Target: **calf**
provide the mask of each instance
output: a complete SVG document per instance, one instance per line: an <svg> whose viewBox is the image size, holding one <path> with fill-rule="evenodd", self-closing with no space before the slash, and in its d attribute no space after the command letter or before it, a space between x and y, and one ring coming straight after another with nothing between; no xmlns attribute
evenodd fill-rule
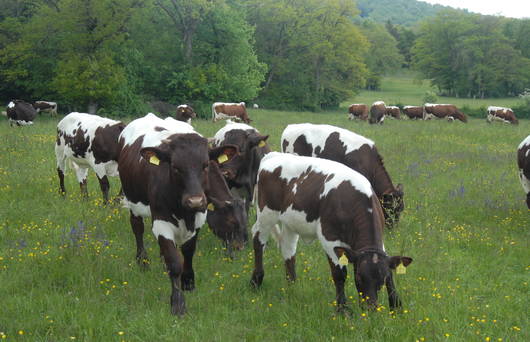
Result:
<svg viewBox="0 0 530 342"><path fill-rule="evenodd" d="M386 107L384 102L382 101L375 101L370 108L370 118L369 120L370 124L383 124L386 112Z"/></svg>
<svg viewBox="0 0 530 342"><path fill-rule="evenodd" d="M191 106L184 104L183 105L179 105L176 109L175 119L179 121L182 121L191 124L191 119L196 117L196 114L194 110Z"/></svg>
<svg viewBox="0 0 530 342"><path fill-rule="evenodd" d="M427 120L434 118L438 118L441 119L446 118L450 121L457 119L467 124L467 119L466 115L459 110L455 105L449 104L435 104L425 103L424 106L425 112L424 119Z"/></svg>
<svg viewBox="0 0 530 342"><path fill-rule="evenodd" d="M215 122L221 119L233 119L241 121L248 124L251 120L249 118L247 113L245 104L244 102L236 103L229 103L215 102L212 106L212 120Z"/></svg>
<svg viewBox="0 0 530 342"><path fill-rule="evenodd" d="M29 103L22 100L13 100L7 105L6 114L8 118L10 125L16 124L18 126L24 126L33 124L33 120L36 118L37 113L33 106Z"/></svg>
<svg viewBox="0 0 530 342"><path fill-rule="evenodd" d="M494 121L498 121L506 123L517 124L518 124L518 121L512 109L510 108L501 107L489 106L487 110L488 111L487 118L487 122L490 123Z"/></svg>
<svg viewBox="0 0 530 342"><path fill-rule="evenodd" d="M411 258L398 256L388 257L383 244L383 231L384 219L379 202L367 179L359 173L337 162L309 157L304 157L275 152L271 152L263 158L259 170L257 196L257 219L252 229L255 260L255 265L250 284L259 287L264 279L263 251L271 232L279 235L279 245L285 264L287 279L293 282L296 278L295 265L295 255L299 237L308 242L318 239L327 256L336 290L336 299L339 311L346 308L346 297L344 291L348 264L353 263L355 284L362 300L372 307L377 305L378 291L386 284L391 310L402 305L393 282L391 269L395 269L398 265L407 266L412 262ZM279 222L282 229L276 228Z"/></svg>
<svg viewBox="0 0 530 342"><path fill-rule="evenodd" d="M186 311L184 297L182 291L195 289L192 261L196 246L197 234L205 221L207 207L212 213L208 221L223 225L226 232L223 237L230 242L244 243L246 238L246 222L241 223L238 219L243 211L243 203L233 199L227 189L216 185L225 182L215 162L210 160L206 138L195 132L190 125L170 118L162 120L151 113L144 117L134 120L124 129L119 138L121 150L118 162L118 168L125 197L124 206L130 210L130 221L136 240L137 249L136 258L141 267L147 265L147 254L144 247L143 238L144 227L143 218L152 217L152 230L158 242L171 283L172 290L170 300L172 314L182 315ZM231 155L236 155L238 151L236 146L228 145L217 148ZM217 155L219 151L213 150L210 154ZM177 245L181 248L182 256L177 250Z"/></svg>
<svg viewBox="0 0 530 342"><path fill-rule="evenodd" d="M57 116L57 103L55 102L41 101L37 101L33 103L33 107L34 107L37 113L44 112L48 112L53 116Z"/></svg>
<svg viewBox="0 0 530 342"><path fill-rule="evenodd" d="M95 115L73 112L64 117L57 125L57 136L55 148L56 161L61 193L66 194L64 183L64 173L68 162L73 166L83 195L88 197L87 186L87 177L89 167L94 170L98 178L104 201L108 203L110 184L107 176L118 176L117 163L120 151L118 144L118 137L125 127L124 123Z"/></svg>
<svg viewBox="0 0 530 342"><path fill-rule="evenodd" d="M530 135L522 141L518 147L517 156L518 165L519 169L519 175L521 184L523 188L526 193L526 203L529 210L530 208Z"/></svg>
<svg viewBox="0 0 530 342"><path fill-rule="evenodd" d="M368 106L364 104L351 104L348 108L348 119L351 120L357 119L364 120L364 121L368 120Z"/></svg>
<svg viewBox="0 0 530 342"><path fill-rule="evenodd" d="M404 106L403 109L403 113L405 113L405 115L411 119L423 119L424 117L424 110L423 106Z"/></svg>
<svg viewBox="0 0 530 342"><path fill-rule="evenodd" d="M385 219L390 228L397 224L404 208L403 193L403 185L399 184L395 188L389 175L384 166L382 158L379 154L373 141L345 129L329 125L316 125L308 123L304 124L290 124L284 130L281 137L282 151L299 155L317 157L332 160L343 164L359 172L369 180L377 196L382 203Z"/></svg>
<svg viewBox="0 0 530 342"><path fill-rule="evenodd" d="M401 112L398 106L386 106L386 111L385 115L396 119L400 119L401 117Z"/></svg>

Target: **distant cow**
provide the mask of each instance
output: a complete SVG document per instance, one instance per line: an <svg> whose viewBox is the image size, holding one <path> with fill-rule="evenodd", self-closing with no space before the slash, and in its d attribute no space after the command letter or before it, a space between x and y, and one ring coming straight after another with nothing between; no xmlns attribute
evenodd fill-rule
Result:
<svg viewBox="0 0 530 342"><path fill-rule="evenodd" d="M506 123L517 124L518 124L518 121L512 109L503 107L489 106L487 110L488 111L487 118L487 122L490 123L494 121L498 121Z"/></svg>
<svg viewBox="0 0 530 342"><path fill-rule="evenodd" d="M280 250L285 264L287 279L292 282L296 279L295 262L296 248L300 236L306 243L318 239L327 256L336 290L336 303L340 311L346 308L346 298L344 287L347 277L347 267L349 263L353 264L355 283L361 299L373 308L377 305L378 291L386 284L391 311L402 305L394 285L391 269L408 266L413 260L408 257L396 256L388 257L383 244L384 218L379 201L366 178L359 173L337 162L310 157L304 157L275 152L271 152L263 158L259 169L256 199L257 203L257 219L252 229L255 265L251 280L253 286L259 287L264 279L263 251L271 233L278 236Z"/></svg>
<svg viewBox="0 0 530 342"><path fill-rule="evenodd" d="M215 102L212 106L212 120L215 122L221 119L232 119L242 121L247 124L251 121L248 116L246 109L245 102L235 103L229 103Z"/></svg>
<svg viewBox="0 0 530 342"><path fill-rule="evenodd" d="M386 106L386 111L385 115L396 119L400 119L401 117L401 112L398 106Z"/></svg>
<svg viewBox="0 0 530 342"><path fill-rule="evenodd" d="M292 153L303 156L312 156L332 160L343 164L365 176L371 184L383 206L385 219L389 227L393 227L399 220L401 213L404 209L403 192L403 184L398 184L396 188L384 166L382 158L379 154L373 141L345 129L329 125L317 125L306 123L288 125L284 130L281 137L282 152Z"/></svg>
<svg viewBox="0 0 530 342"><path fill-rule="evenodd" d="M253 109L259 109L259 105L256 103L253 104Z"/></svg>
<svg viewBox="0 0 530 342"><path fill-rule="evenodd" d="M370 118L369 120L370 124L383 124L386 112L386 106L384 102L382 101L375 101L370 108Z"/></svg>
<svg viewBox="0 0 530 342"><path fill-rule="evenodd" d="M44 112L48 112L53 116L57 116L57 103L55 102L41 101L37 101L33 103L33 107L36 109L37 113Z"/></svg>
<svg viewBox="0 0 530 342"><path fill-rule="evenodd" d="M64 117L57 125L57 137L55 151L61 193L65 194L64 175L67 165L73 165L83 196L88 196L87 187L87 177L89 167L94 170L98 178L104 201L108 203L110 184L107 176L118 176L118 159L120 151L118 144L118 137L126 125L122 122L90 114L73 112Z"/></svg>
<svg viewBox="0 0 530 342"><path fill-rule="evenodd" d="M193 108L186 104L182 104L184 105L179 105L176 109L175 119L179 121L185 122L189 124L191 124L191 119L196 117L196 114Z"/></svg>
<svg viewBox="0 0 530 342"><path fill-rule="evenodd" d="M32 125L37 113L33 106L29 103L22 100L13 100L7 105L6 112L9 121L11 126L14 124L18 126Z"/></svg>
<svg viewBox="0 0 530 342"><path fill-rule="evenodd" d="M427 120L434 118L438 118L441 119L446 118L450 121L457 119L465 123L467 122L467 118L465 114L460 111L455 105L449 104L436 104L424 103L425 114L424 119Z"/></svg>
<svg viewBox="0 0 530 342"><path fill-rule="evenodd" d="M526 203L529 210L530 208L530 135L522 141L518 147L517 156L519 171L519 175L521 184L523 188L526 193Z"/></svg>
<svg viewBox="0 0 530 342"><path fill-rule="evenodd" d="M368 106L364 104L351 104L348 108L348 119L351 120L357 119L364 120L368 120Z"/></svg>
<svg viewBox="0 0 530 342"><path fill-rule="evenodd" d="M409 117L411 119L423 119L424 115L424 110L423 106L404 106L403 109L403 113Z"/></svg>
<svg viewBox="0 0 530 342"><path fill-rule="evenodd" d="M118 168L125 198L124 206L130 210L130 222L135 235L137 248L136 259L141 266L146 266L148 262L143 240L144 227L143 218L152 217L152 229L160 248L160 253L164 260L171 283L171 294L170 301L172 314L182 315L186 312L183 290L191 290L195 287L192 261L196 245L198 231L204 223L207 215L206 210L212 211L208 221L223 225L227 233L222 235L232 243L242 245L246 238L246 222L242 223L237 220L244 215L243 202L233 199L225 186L216 186L224 182L216 161L210 160L211 156L217 156L221 150L227 159L238 153L236 146L228 145L209 151L207 139L195 132L192 126L169 117L163 120L151 114L133 121L122 131L119 140L121 150L118 164ZM182 256L177 250L177 245L181 248Z"/></svg>

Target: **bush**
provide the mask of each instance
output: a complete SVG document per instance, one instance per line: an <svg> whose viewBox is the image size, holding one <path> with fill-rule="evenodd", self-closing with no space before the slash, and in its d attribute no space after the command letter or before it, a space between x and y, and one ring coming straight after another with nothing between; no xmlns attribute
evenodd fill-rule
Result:
<svg viewBox="0 0 530 342"><path fill-rule="evenodd" d="M436 103L438 99L438 98L435 92L429 90L428 92L427 90L423 98L423 103Z"/></svg>

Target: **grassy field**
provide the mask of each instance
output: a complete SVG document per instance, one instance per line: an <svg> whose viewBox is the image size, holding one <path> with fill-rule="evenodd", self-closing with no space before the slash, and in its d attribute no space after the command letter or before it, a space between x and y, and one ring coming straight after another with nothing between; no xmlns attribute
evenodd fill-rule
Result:
<svg viewBox="0 0 530 342"><path fill-rule="evenodd" d="M195 261L197 289L185 295L189 314L180 319L169 314L169 283L158 255L158 246L148 228L146 232L146 245L151 258L150 271L142 272L134 262L135 246L127 211L119 206L103 206L97 181L92 172L89 181L90 200L81 199L73 172L66 175L68 195L64 200L59 194L53 149L57 119L39 118L31 127L9 128L4 118L0 120L0 261L0 339L23 341L421 341L529 341L529 241L530 213L524 203L525 196L517 178L516 147L530 132L530 121L522 120L519 126L491 124L473 118L468 124L439 121L385 121L383 127L348 121L344 113L318 114L255 110L250 112L255 127L267 135L274 150L278 150L281 132L288 123L303 122L328 123L347 128L375 140L394 182L404 183L406 208L399 226L385 234L385 246L390 255L405 255L414 258L405 275L395 275L396 286L404 303L403 312L389 313L386 294L382 294L380 311L364 312L359 309L353 278L348 280L346 291L353 312L352 316L336 315L333 303L335 292L324 253L318 244L299 244L297 270L300 278L290 286L284 278L283 263L278 249L271 242L265 253L265 279L261 290L250 289L249 280L253 265L253 253L249 246L232 260L227 259L220 243L206 227L201 230ZM199 132L211 137L224 124L199 121L194 124ZM111 191L117 193L119 180L113 179Z"/></svg>

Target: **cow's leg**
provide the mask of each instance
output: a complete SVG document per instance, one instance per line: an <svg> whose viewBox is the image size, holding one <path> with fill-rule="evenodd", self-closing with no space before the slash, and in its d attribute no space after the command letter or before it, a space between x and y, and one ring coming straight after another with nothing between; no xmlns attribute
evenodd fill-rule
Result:
<svg viewBox="0 0 530 342"><path fill-rule="evenodd" d="M99 181L101 192L102 190L103 199L105 203L108 203L109 201L109 194L110 184L107 176L105 175L100 178L99 175L97 177Z"/></svg>
<svg viewBox="0 0 530 342"><path fill-rule="evenodd" d="M63 170L59 167L58 166L57 171L59 179L60 187L60 193L64 196L66 193L64 182L64 174Z"/></svg>
<svg viewBox="0 0 530 342"><path fill-rule="evenodd" d="M199 231L197 230L195 235L189 240L181 246L181 250L184 258L183 271L181 279L182 289L188 291L194 290L195 286L194 279L194 272L192 262L196 247L197 236Z"/></svg>
<svg viewBox="0 0 530 342"><path fill-rule="evenodd" d="M85 199L88 198L87 182L88 168L84 168L77 165L77 164L73 163L74 168L75 170L76 176L80 185L80 189L82 194Z"/></svg>
<svg viewBox="0 0 530 342"><path fill-rule="evenodd" d="M171 311L172 315L182 315L186 313L186 309L184 295L181 289L181 278L183 269L182 264L182 258L179 253L174 241L159 234L158 238L161 254L163 256L168 274L170 279L171 287L171 295L170 299Z"/></svg>
<svg viewBox="0 0 530 342"><path fill-rule="evenodd" d="M144 247L143 237L144 231L144 227L143 218L140 216L136 216L130 211L130 222L136 241L137 251L136 256L136 260L139 266L144 270L148 268L149 260L147 254Z"/></svg>
<svg viewBox="0 0 530 342"><path fill-rule="evenodd" d="M347 276L347 266L336 265L328 255L327 256L330 267L332 277L335 285L336 291L336 295L337 311L341 312L346 311L350 311L346 305L346 298L344 289L345 283Z"/></svg>
<svg viewBox="0 0 530 342"><path fill-rule="evenodd" d="M385 279L385 283L387 290L389 301L389 306L391 310L393 310L402 306L401 301L397 293L393 280L392 273L390 273L390 275Z"/></svg>
<svg viewBox="0 0 530 342"><path fill-rule="evenodd" d="M280 248L285 264L286 276L287 280L293 282L296 280L295 261L296 250L299 237L299 235L295 233L291 230L284 226L281 232L280 244Z"/></svg>

